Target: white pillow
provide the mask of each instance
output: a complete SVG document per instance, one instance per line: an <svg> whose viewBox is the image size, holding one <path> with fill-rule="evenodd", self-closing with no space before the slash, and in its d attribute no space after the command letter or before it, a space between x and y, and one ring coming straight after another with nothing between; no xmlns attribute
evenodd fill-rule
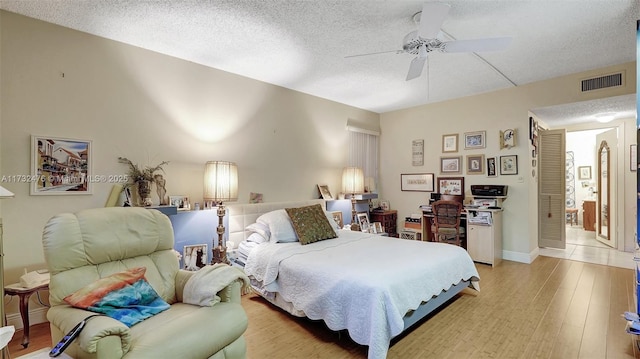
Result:
<svg viewBox="0 0 640 359"><path fill-rule="evenodd" d="M251 242L257 244L267 242L269 239L265 237L258 233L253 232L246 240L247 242Z"/></svg>
<svg viewBox="0 0 640 359"><path fill-rule="evenodd" d="M290 219L284 208L266 213L258 217L256 221L257 222L268 226L271 233L270 240L272 242L279 243L294 242L298 241L298 239Z"/></svg>
<svg viewBox="0 0 640 359"><path fill-rule="evenodd" d="M260 223L253 223L245 228L246 231L248 231L253 234L257 234L263 237L264 241L268 241L270 239L271 233L269 228L268 225Z"/></svg>

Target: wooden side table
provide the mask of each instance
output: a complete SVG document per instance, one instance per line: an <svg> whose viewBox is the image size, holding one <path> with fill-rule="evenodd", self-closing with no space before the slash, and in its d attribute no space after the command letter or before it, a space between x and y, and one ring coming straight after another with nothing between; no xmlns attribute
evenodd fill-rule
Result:
<svg viewBox="0 0 640 359"><path fill-rule="evenodd" d="M387 233L392 237L398 237L397 228L397 210L389 210L387 211L373 211L370 213L371 223L376 222L380 222L384 228L386 233Z"/></svg>
<svg viewBox="0 0 640 359"><path fill-rule="evenodd" d="M45 283L34 287L29 288L21 287L19 283L13 283L15 284L10 284L4 287L5 294L7 295L19 297L19 308L24 328L23 333L22 347L27 348L29 344L29 315L28 306L31 295L41 290L48 289L49 287L49 283ZM38 295L38 300L42 305L47 306L46 304L42 303Z"/></svg>
<svg viewBox="0 0 640 359"><path fill-rule="evenodd" d="M589 231L595 231L596 213L596 208L594 200L583 200L583 226L584 230Z"/></svg>

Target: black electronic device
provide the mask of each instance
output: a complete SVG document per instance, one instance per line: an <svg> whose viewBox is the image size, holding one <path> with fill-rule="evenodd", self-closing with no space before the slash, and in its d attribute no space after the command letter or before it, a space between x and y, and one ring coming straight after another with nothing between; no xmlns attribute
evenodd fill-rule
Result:
<svg viewBox="0 0 640 359"><path fill-rule="evenodd" d="M89 319L96 316L101 316L99 315L91 315L80 322L63 337L52 349L49 353L49 357L56 357L60 355L73 341L81 332Z"/></svg>
<svg viewBox="0 0 640 359"><path fill-rule="evenodd" d="M471 185L471 193L473 196L484 197L506 197L508 190L508 185Z"/></svg>
<svg viewBox="0 0 640 359"><path fill-rule="evenodd" d="M441 196L441 194L439 193L431 193L430 196L429 202L430 204L436 201L440 200Z"/></svg>

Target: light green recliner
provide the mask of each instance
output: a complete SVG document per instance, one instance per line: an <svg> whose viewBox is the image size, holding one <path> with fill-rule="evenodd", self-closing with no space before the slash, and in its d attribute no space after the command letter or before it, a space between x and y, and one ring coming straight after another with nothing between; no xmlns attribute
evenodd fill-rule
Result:
<svg viewBox="0 0 640 359"><path fill-rule="evenodd" d="M116 320L108 317L96 317L89 320L80 336L65 352L76 359L89 358L109 359L114 358L144 358L148 359L165 358L214 358L219 359L246 358L246 346L243 335L247 327L247 317L240 303L242 282L236 281L218 293L222 301L210 307L202 307L181 303L185 283L195 272L180 270L176 254L172 251L174 242L173 230L168 217L158 211L141 208L124 208L113 207L85 210L74 214L66 213L51 218L45 227L43 235L44 254L51 274L50 289L50 308L47 314L51 329L52 340L54 345L81 320L94 313L72 307L64 302L63 298L81 288L103 277L135 267L143 266L147 268L145 277L158 294L172 307L130 328Z"/></svg>

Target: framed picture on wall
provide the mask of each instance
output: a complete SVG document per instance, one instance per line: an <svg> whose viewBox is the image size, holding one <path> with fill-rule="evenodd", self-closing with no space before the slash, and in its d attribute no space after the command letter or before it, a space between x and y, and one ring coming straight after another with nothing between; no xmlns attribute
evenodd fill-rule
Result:
<svg viewBox="0 0 640 359"><path fill-rule="evenodd" d="M486 148L486 131L477 131L475 132L470 132L464 133L465 149L471 149Z"/></svg>
<svg viewBox="0 0 640 359"><path fill-rule="evenodd" d="M411 191L434 192L434 174L430 173L423 173L419 174L401 174L401 191Z"/></svg>
<svg viewBox="0 0 640 359"><path fill-rule="evenodd" d="M579 166L578 169L578 179L581 180L587 180L592 178L591 170L591 166Z"/></svg>
<svg viewBox="0 0 640 359"><path fill-rule="evenodd" d="M497 161L496 157L490 157L486 159L487 163L487 176L490 177L497 177L497 173L496 162Z"/></svg>
<svg viewBox="0 0 640 359"><path fill-rule="evenodd" d="M440 172L443 173L457 174L461 173L461 163L462 157L459 156L455 157L440 157Z"/></svg>
<svg viewBox="0 0 640 359"><path fill-rule="evenodd" d="M500 131L500 149L506 149L511 148L516 146L516 129L507 129L503 131Z"/></svg>
<svg viewBox="0 0 640 359"><path fill-rule="evenodd" d="M484 174L484 155L468 155L467 157L466 155L467 161L467 168L466 170L468 175L479 174Z"/></svg>
<svg viewBox="0 0 640 359"><path fill-rule="evenodd" d="M438 183L438 193L442 194L457 195L464 195L464 177L438 177L437 181Z"/></svg>
<svg viewBox="0 0 640 359"><path fill-rule="evenodd" d="M40 136L32 135L31 140L31 175L23 181L30 182L30 195L72 195L91 194L93 182L103 182L102 178L91 178L92 156L92 141L46 136ZM104 178L104 183L109 179Z"/></svg>
<svg viewBox="0 0 640 359"><path fill-rule="evenodd" d="M517 155L509 155L505 156L500 156L500 175L514 175L518 174L518 172Z"/></svg>
<svg viewBox="0 0 640 359"><path fill-rule="evenodd" d="M421 140L413 140L412 143L412 165L415 166L423 166L424 164L424 139L419 139Z"/></svg>
<svg viewBox="0 0 640 359"><path fill-rule="evenodd" d="M443 153L452 152L457 152L458 150L458 134L447 134L442 136L442 151Z"/></svg>

